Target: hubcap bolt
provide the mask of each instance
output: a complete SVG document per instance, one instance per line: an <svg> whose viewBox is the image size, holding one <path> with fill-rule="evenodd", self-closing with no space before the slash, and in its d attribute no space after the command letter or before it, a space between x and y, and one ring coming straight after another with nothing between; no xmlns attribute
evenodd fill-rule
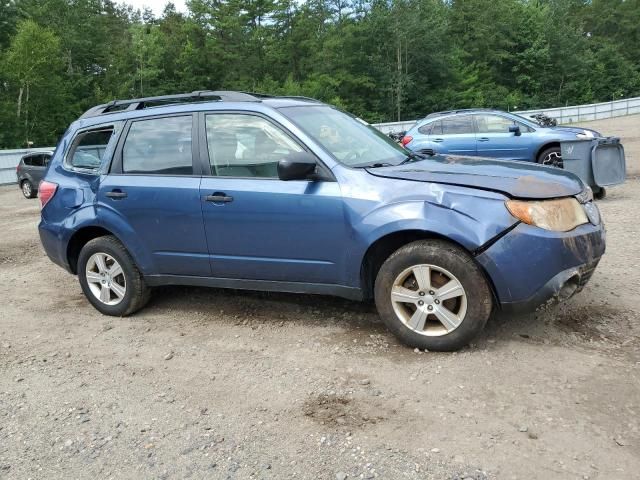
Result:
<svg viewBox="0 0 640 480"><path fill-rule="evenodd" d="M420 291L419 294L421 296L425 296L425 292L424 291Z"/></svg>
<svg viewBox="0 0 640 480"><path fill-rule="evenodd" d="M433 306L430 305L426 308L430 311L433 310Z"/></svg>
<svg viewBox="0 0 640 480"><path fill-rule="evenodd" d="M436 293L434 291L430 290L429 293L430 295L434 295Z"/></svg>
<svg viewBox="0 0 640 480"><path fill-rule="evenodd" d="M422 306L423 304L424 306L424 303L421 299L418 303L418 305Z"/></svg>
<svg viewBox="0 0 640 480"><path fill-rule="evenodd" d="M439 304L440 302L437 298L435 301L436 304Z"/></svg>

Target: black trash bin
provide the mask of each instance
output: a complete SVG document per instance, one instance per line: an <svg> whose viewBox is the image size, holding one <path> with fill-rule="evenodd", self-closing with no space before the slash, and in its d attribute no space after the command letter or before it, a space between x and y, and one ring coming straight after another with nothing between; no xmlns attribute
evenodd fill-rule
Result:
<svg viewBox="0 0 640 480"><path fill-rule="evenodd" d="M577 175L593 189L595 195L600 198L604 197L605 187L623 183L626 175L626 163L623 145L618 137L601 137L603 138L582 139L570 140L561 142L562 165L564 169Z"/></svg>

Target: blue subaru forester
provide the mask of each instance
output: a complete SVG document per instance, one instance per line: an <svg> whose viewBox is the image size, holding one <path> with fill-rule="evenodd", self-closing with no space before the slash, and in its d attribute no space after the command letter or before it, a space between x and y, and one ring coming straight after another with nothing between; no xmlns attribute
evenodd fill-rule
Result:
<svg viewBox="0 0 640 480"><path fill-rule="evenodd" d="M407 151L362 121L313 99L256 95L237 92L196 92L187 94L112 102L92 108L70 126L58 145L39 190L42 211L39 233L49 258L78 277L83 291L94 307L105 315L126 316L145 306L153 286L174 284L335 295L356 300L374 299L380 316L391 331L409 346L434 350L456 350L469 342L483 327L493 310L530 310L553 298L567 298L587 283L605 249L605 231L590 190L577 177L556 168L513 162L451 156L428 157Z"/></svg>

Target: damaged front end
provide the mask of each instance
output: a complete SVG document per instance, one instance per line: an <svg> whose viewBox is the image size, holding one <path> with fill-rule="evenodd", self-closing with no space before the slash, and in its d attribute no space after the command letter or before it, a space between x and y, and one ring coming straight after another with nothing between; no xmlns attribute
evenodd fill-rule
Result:
<svg viewBox="0 0 640 480"><path fill-rule="evenodd" d="M599 211L588 189L578 195L562 199L533 202L507 201L507 207L514 216L520 220L517 226L480 254L476 258L491 278L500 304L503 311L531 311L542 305L563 301L580 292L590 279L605 250L605 231Z"/></svg>

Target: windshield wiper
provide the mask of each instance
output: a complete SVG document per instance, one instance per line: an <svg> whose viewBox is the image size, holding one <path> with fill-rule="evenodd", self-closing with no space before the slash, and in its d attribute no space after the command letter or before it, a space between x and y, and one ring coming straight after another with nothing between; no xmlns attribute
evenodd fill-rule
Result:
<svg viewBox="0 0 640 480"><path fill-rule="evenodd" d="M376 168L394 166L393 164L386 162L376 162L376 163L360 165L355 166L352 168Z"/></svg>
<svg viewBox="0 0 640 480"><path fill-rule="evenodd" d="M397 165L401 165L409 163L416 160L422 160L426 158L427 158L427 156L423 154L413 152L409 152L411 153L408 153L405 159Z"/></svg>

